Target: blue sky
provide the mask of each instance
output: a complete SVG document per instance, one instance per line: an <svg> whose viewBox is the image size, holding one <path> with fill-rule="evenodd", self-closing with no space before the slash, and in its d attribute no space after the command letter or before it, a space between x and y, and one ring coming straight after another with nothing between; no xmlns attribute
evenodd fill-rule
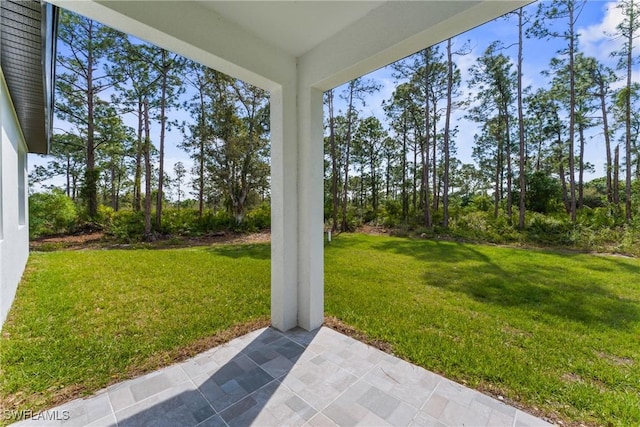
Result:
<svg viewBox="0 0 640 427"><path fill-rule="evenodd" d="M612 68L616 68L616 59L610 57L610 52L618 50L622 41L614 39L608 35L615 33L615 27L621 19L620 11L615 6L617 1L606 1L588 0L579 18L578 26L579 38L579 48L585 55L594 57ZM483 53L490 43L500 39L506 47L517 42L517 17L513 16L509 18L499 18L460 35L453 40L458 47L468 41L473 50L467 55L457 57L455 60L462 73L463 89L469 76L469 69ZM547 69L550 61L563 46L557 41L528 38L524 40L523 86L545 87L546 78L540 73ZM390 99L396 84L390 67L385 67L366 76L383 85L382 91L368 98L366 106L362 108L364 115L374 115L382 120L384 115L381 105L382 101ZM459 132L456 139L457 149L457 158L464 163L473 163L472 154L473 138L478 129L476 124L464 119L465 110L454 111L453 124L458 126ZM600 131L596 128L590 132L586 152L586 161L595 164L595 173L585 175L588 180L603 175L605 168L605 150ZM534 15L539 4L535 3L524 9L531 15ZM513 46L504 53L515 58L517 46ZM640 73L637 66L634 75L634 81L640 81ZM618 82L618 87L624 82ZM465 92L463 98L469 95Z"/></svg>
<svg viewBox="0 0 640 427"><path fill-rule="evenodd" d="M579 49L587 55L595 57L615 69L615 61L608 53L619 48L621 40L613 40L608 34L615 33L615 27L621 18L620 12L615 6L616 0L609 1L589 0L579 18L578 29L580 34ZM465 88L469 69L482 54L488 45L495 40L501 40L506 47L517 41L517 21L516 17L498 19L476 28L455 38L454 43L459 46L469 41L472 50L468 55L456 57L456 62L462 73L463 88ZM560 42L531 39L526 39L524 49L524 86L543 87L545 79L540 72L547 69L550 60L561 47ZM383 120L382 101L390 99L396 84L390 67L385 67L365 76L378 82L383 87L380 91L367 99L366 106L361 108L363 117L374 115ZM477 130L477 125L463 118L465 111L455 111L453 124L459 127L459 132L456 142L458 148L457 157L464 163L473 163L471 155L474 134ZM189 171L192 163L185 152L178 148L182 135L176 127L167 133L165 167L169 174L173 176L173 165L179 161L183 162ZM598 137L597 129L590 133L590 140L587 147L586 160L594 164L596 173L587 177L587 179L602 175L604 168L604 144ZM29 162L30 168L47 162L46 158L30 155ZM157 145L159 130L157 125L152 128L152 138ZM188 114L175 112L173 119L188 120ZM125 118L125 123L135 128L136 119L132 116ZM525 8L530 15L534 14L538 4L533 4ZM65 124L56 119L53 127L66 128ZM507 55L516 56L516 46L507 51ZM634 73L634 79L640 82L640 73L637 68ZM344 106L337 102L337 108L344 110ZM56 184L60 185L61 181L56 180ZM342 88L337 88L338 94Z"/></svg>

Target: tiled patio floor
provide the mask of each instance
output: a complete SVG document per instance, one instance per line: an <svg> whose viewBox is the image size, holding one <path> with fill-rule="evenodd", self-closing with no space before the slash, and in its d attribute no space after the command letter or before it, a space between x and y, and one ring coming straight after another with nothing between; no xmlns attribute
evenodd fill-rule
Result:
<svg viewBox="0 0 640 427"><path fill-rule="evenodd" d="M416 425L424 426L541 426L547 423L512 407L387 354L325 327L313 332L298 330L282 333L269 328L256 331L205 352L189 360L132 380L111 386L92 397L71 402L40 414L40 419L24 421L15 425L154 427L169 426L191 427L267 425L350 426Z"/></svg>

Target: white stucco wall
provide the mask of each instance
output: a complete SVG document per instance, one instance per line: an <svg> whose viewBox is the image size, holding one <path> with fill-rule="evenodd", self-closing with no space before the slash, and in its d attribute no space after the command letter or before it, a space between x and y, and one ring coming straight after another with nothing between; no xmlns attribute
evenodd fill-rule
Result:
<svg viewBox="0 0 640 427"><path fill-rule="evenodd" d="M26 181L27 151L25 141L14 110L2 72L0 67L0 241L0 325L4 323L11 306L29 254L28 225L27 187L26 182L19 186L19 175ZM20 219L19 203L23 203L24 218ZM19 173L19 165L23 167L23 173ZM23 193L21 198L19 191Z"/></svg>

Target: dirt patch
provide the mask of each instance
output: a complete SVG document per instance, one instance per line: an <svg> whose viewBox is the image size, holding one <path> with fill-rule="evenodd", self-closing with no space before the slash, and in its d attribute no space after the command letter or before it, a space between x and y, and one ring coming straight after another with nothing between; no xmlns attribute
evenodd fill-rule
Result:
<svg viewBox="0 0 640 427"><path fill-rule="evenodd" d="M69 235L45 237L31 240L30 243L30 248L33 250L56 250L60 249L73 250L100 247L104 241L104 232L90 232L88 233L84 233Z"/></svg>
<svg viewBox="0 0 640 427"><path fill-rule="evenodd" d="M48 237L35 239L30 242L30 249L36 251L80 250L87 249L135 249L139 248L152 249L163 249L200 246L208 246L218 244L257 244L270 242L270 230L261 232L244 234L245 233L224 232L214 233L197 237L171 236L163 236L156 238L153 242L125 243L115 242L102 232L95 232L80 234Z"/></svg>
<svg viewBox="0 0 640 427"><path fill-rule="evenodd" d="M389 235L389 230L383 227L379 226L374 226L366 224L358 228L357 232L370 235Z"/></svg>
<svg viewBox="0 0 640 427"><path fill-rule="evenodd" d="M597 352L598 357L604 359L617 366L624 366L629 367L634 365L634 360L630 358L624 357L620 357L612 355L602 352Z"/></svg>

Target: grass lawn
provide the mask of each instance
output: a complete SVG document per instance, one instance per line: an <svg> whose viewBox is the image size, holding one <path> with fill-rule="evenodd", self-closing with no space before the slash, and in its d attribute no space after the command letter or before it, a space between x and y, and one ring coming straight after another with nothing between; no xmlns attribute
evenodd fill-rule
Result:
<svg viewBox="0 0 640 427"><path fill-rule="evenodd" d="M640 260L617 257L504 248L498 247L359 235L350 235L337 238L326 252L326 311L373 338L390 343L395 353L417 364L462 383L500 395L552 416L556 414L564 421L608 425L640 425Z"/></svg>
<svg viewBox="0 0 640 427"><path fill-rule="evenodd" d="M374 339L389 343L394 353L459 382L500 395L545 414L572 423L640 425L640 260L569 253L559 253L353 234L338 236L326 250L326 312ZM194 352L236 332L265 323L269 314L269 245L262 244L159 250L104 250L33 253L0 342L0 398L4 408L37 410L50 405L60 398L95 389Z"/></svg>
<svg viewBox="0 0 640 427"><path fill-rule="evenodd" d="M95 391L109 384L170 363L174 359L192 354L217 344L217 340L233 337L233 327L239 325L255 329L256 325L267 325L270 311L269 300L270 255L267 245L243 245L163 250L98 250L31 253L26 271L7 321L4 326L0 343L0 408L39 410L79 393Z"/></svg>

